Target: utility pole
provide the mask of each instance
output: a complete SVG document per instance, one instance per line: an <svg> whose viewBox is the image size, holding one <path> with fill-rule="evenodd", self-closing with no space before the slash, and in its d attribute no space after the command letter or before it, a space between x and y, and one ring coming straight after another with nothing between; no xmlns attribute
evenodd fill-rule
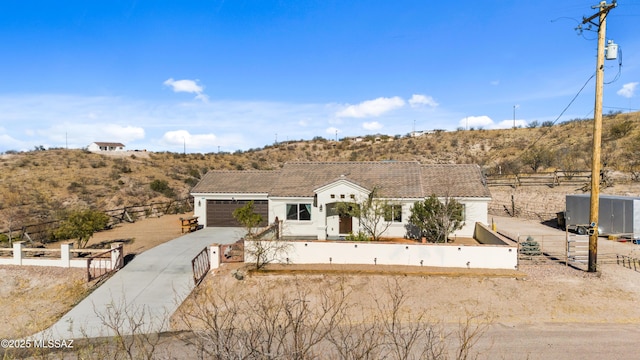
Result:
<svg viewBox="0 0 640 360"><path fill-rule="evenodd" d="M598 237L599 197L600 173L601 138L602 132L602 110L603 94L604 72L604 60L606 29L606 20L609 10L617 6L615 0L611 4L607 4L606 1L602 1L597 5L591 7L600 11L588 18L583 19L582 24L589 22L597 17L599 18L599 24L595 24L598 28L598 42L597 55L595 100L594 115L592 158L591 186L590 209L590 222L593 227L589 233L589 241L588 272L597 272L597 245Z"/></svg>

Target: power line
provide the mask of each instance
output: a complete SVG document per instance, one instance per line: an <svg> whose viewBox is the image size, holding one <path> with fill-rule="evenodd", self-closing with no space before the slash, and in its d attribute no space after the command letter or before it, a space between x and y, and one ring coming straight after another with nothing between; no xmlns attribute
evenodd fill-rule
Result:
<svg viewBox="0 0 640 360"><path fill-rule="evenodd" d="M552 126L556 124L557 122L564 114L575 101L588 84L594 78L596 74L590 76L580 89L574 96L564 109L561 112L552 123ZM519 158L528 150L534 146L545 136L551 131L550 127L545 131L535 140L526 148L525 148L517 158Z"/></svg>

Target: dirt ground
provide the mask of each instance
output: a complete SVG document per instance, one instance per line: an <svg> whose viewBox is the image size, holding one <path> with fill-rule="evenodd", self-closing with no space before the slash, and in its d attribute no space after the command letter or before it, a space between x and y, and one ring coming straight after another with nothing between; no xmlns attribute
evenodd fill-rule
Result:
<svg viewBox="0 0 640 360"><path fill-rule="evenodd" d="M610 323L627 324L640 323L640 307L636 306L640 293L640 273L614 264L603 264L599 274L591 274L556 263L541 265L523 265L516 271L505 273L477 271L469 273L432 269L421 272L405 274L402 268L393 269L407 291L408 306L414 309L423 309L445 322L457 322L461 314L474 314L489 317L492 322L506 324L585 323ZM44 328L68 309L85 294L89 286L83 282L85 272L81 269L70 269L0 266L0 292L4 306L0 307L0 318L5 319L5 326L0 327L0 337L22 336ZM364 308L373 306L374 295L391 277L363 267L355 267L331 274L305 273L270 273L248 276L241 282L229 275L233 267L224 265L214 276L208 275L202 288L223 286L236 291L248 291L259 284L271 287L285 287L293 281L300 280L315 284L315 288L335 285L339 278L352 290L352 295ZM123 224L111 230L95 234L89 244L94 244L124 241L126 254L138 253L181 235L179 215L164 216L130 224ZM532 221L511 219L515 225L529 226Z"/></svg>
<svg viewBox="0 0 640 360"><path fill-rule="evenodd" d="M640 308L636 305L640 295L640 273L615 265L603 265L600 274L588 273L556 263L541 265L522 265L519 271L505 272L480 271L454 272L441 269L419 271L403 274L402 269L391 267L390 271L398 271L393 275L383 275L384 270L375 271L361 267L330 272L326 274L304 271L296 273L287 271L262 274L253 274L240 281L231 276L232 266L222 268L213 276L208 276L200 291L207 289L223 289L238 293L240 298L250 294L256 287L283 288L297 281L313 283L315 289L331 288L341 281L351 292L351 300L357 301L359 308L372 309L376 306L374 300L390 278L398 277L406 292L407 300L404 311L426 311L439 322L457 323L469 315L490 319L492 323L511 324L588 323L640 323Z"/></svg>
<svg viewBox="0 0 640 360"><path fill-rule="evenodd" d="M12 338L29 335L38 331L46 329L84 297L96 284L86 282L86 269L74 268L0 266L0 301L4 305L0 307L0 319L3 319L3 326L0 326L0 338ZM107 247L113 242L123 242L126 259L181 235L181 225L179 218L186 215L165 215L158 218L151 218L133 223L123 223L110 230L97 233L90 239L88 246ZM48 248L59 248L59 244L48 244Z"/></svg>

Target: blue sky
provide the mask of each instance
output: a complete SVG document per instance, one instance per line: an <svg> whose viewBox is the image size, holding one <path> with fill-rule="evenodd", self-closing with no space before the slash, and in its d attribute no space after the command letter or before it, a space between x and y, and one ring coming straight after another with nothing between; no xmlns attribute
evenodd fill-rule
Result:
<svg viewBox="0 0 640 360"><path fill-rule="evenodd" d="M371 134L404 135L414 130L470 128L491 129L513 126L514 111L517 124L555 120L596 70L596 30L575 31L583 16L594 15L597 1L574 0L434 1L415 0L377 1L200 0L164 1L160 0L58 1L3 0L0 4L0 43L3 49L0 86L0 152L30 150L36 146L82 148L95 141L123 142L128 149L183 152L208 152L245 150L288 140L309 139L318 136L330 139ZM607 19L607 39L616 41L622 52L622 66L616 61L606 61L604 111L640 109L640 31L640 0L620 0ZM593 116L595 82L593 78L559 121Z"/></svg>

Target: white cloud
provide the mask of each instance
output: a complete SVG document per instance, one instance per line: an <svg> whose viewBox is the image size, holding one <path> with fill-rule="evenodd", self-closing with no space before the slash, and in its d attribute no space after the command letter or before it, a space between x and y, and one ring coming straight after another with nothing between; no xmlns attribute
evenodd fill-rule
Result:
<svg viewBox="0 0 640 360"><path fill-rule="evenodd" d="M509 120L503 120L500 122L491 127L491 129L504 129L513 128L514 124L514 123L513 119ZM528 124L526 120L520 120L516 119L515 122L515 126L518 127L526 127Z"/></svg>
<svg viewBox="0 0 640 360"><path fill-rule="evenodd" d="M383 125L379 123L374 121L375 122L366 122L362 124L362 127L367 130L378 130L382 128L383 126Z"/></svg>
<svg viewBox="0 0 640 360"><path fill-rule="evenodd" d="M467 128L476 128L480 127L484 128L488 128L494 125L494 121L490 117L486 116L470 116L460 120L459 124L463 127Z"/></svg>
<svg viewBox="0 0 640 360"><path fill-rule="evenodd" d="M204 92L204 87L199 85L197 80L190 80L186 79L180 80L175 80L172 78L168 78L163 84L172 88L174 92L183 92L196 94L195 98L204 101L202 102L207 102L209 98Z"/></svg>
<svg viewBox="0 0 640 360"><path fill-rule="evenodd" d="M329 134L335 136L337 134L339 134L343 132L339 129L334 127L330 127L325 130L326 135L327 134Z"/></svg>
<svg viewBox="0 0 640 360"><path fill-rule="evenodd" d="M279 139L311 139L317 136L334 139L338 130L340 137L360 136L366 133L383 132L390 135L408 133L417 112L423 112L424 108L411 108L408 103L402 108L375 118L355 120L348 118L339 118L334 115L345 106L334 103L294 103L259 101L214 101L206 102L194 101L185 103L178 100L157 102L120 97L94 97L67 95L34 94L28 95L0 95L0 153L9 150L32 150L34 146L82 148L95 141L113 141L125 143L127 149L145 149L151 151L167 151L182 152L185 141L187 152L208 152L244 150L272 144L276 133ZM439 120L425 120L424 128L444 128L457 123L460 115L447 113L436 107L434 117Z"/></svg>
<svg viewBox="0 0 640 360"><path fill-rule="evenodd" d="M145 131L143 128L135 126L125 126L113 124L104 124L99 126L98 126L100 135L108 139L118 139L115 141L129 142L140 139L144 139L145 135Z"/></svg>
<svg viewBox="0 0 640 360"><path fill-rule="evenodd" d="M635 91L639 83L637 82L633 82L625 84L624 84L622 88L616 92L619 95L626 98L630 98L634 96L635 95Z"/></svg>
<svg viewBox="0 0 640 360"><path fill-rule="evenodd" d="M413 94L409 101L408 101L412 108L413 107L419 107L417 106L425 105L434 108L438 106L439 104L430 96L423 95L419 94Z"/></svg>
<svg viewBox="0 0 640 360"><path fill-rule="evenodd" d="M358 118L369 117L376 117L393 110L404 106L405 102L402 98L395 96L397 97L388 98L382 97L372 100L364 101L356 105L350 105L340 111L335 115L338 117Z"/></svg>
<svg viewBox="0 0 640 360"><path fill-rule="evenodd" d="M498 80L494 80L489 83L493 86L498 86L500 83L500 81Z"/></svg>
<svg viewBox="0 0 640 360"><path fill-rule="evenodd" d="M490 117L486 116L470 116L462 119L459 122L460 127L464 128L468 128L499 129L506 129L514 127L514 120L503 120L496 124ZM524 120L515 120L515 126L518 127L526 127L528 121Z"/></svg>
<svg viewBox="0 0 640 360"><path fill-rule="evenodd" d="M14 138L7 134L0 134L0 144L1 142L4 149L0 150L0 154L3 151L11 150L18 151L24 150L28 150L28 146L26 148L24 143Z"/></svg>
<svg viewBox="0 0 640 360"><path fill-rule="evenodd" d="M170 146L182 146L192 151L195 149L202 149L209 148L219 140L215 134L192 134L188 131L184 130L177 130L175 131L169 131L164 134L162 138L162 142Z"/></svg>

